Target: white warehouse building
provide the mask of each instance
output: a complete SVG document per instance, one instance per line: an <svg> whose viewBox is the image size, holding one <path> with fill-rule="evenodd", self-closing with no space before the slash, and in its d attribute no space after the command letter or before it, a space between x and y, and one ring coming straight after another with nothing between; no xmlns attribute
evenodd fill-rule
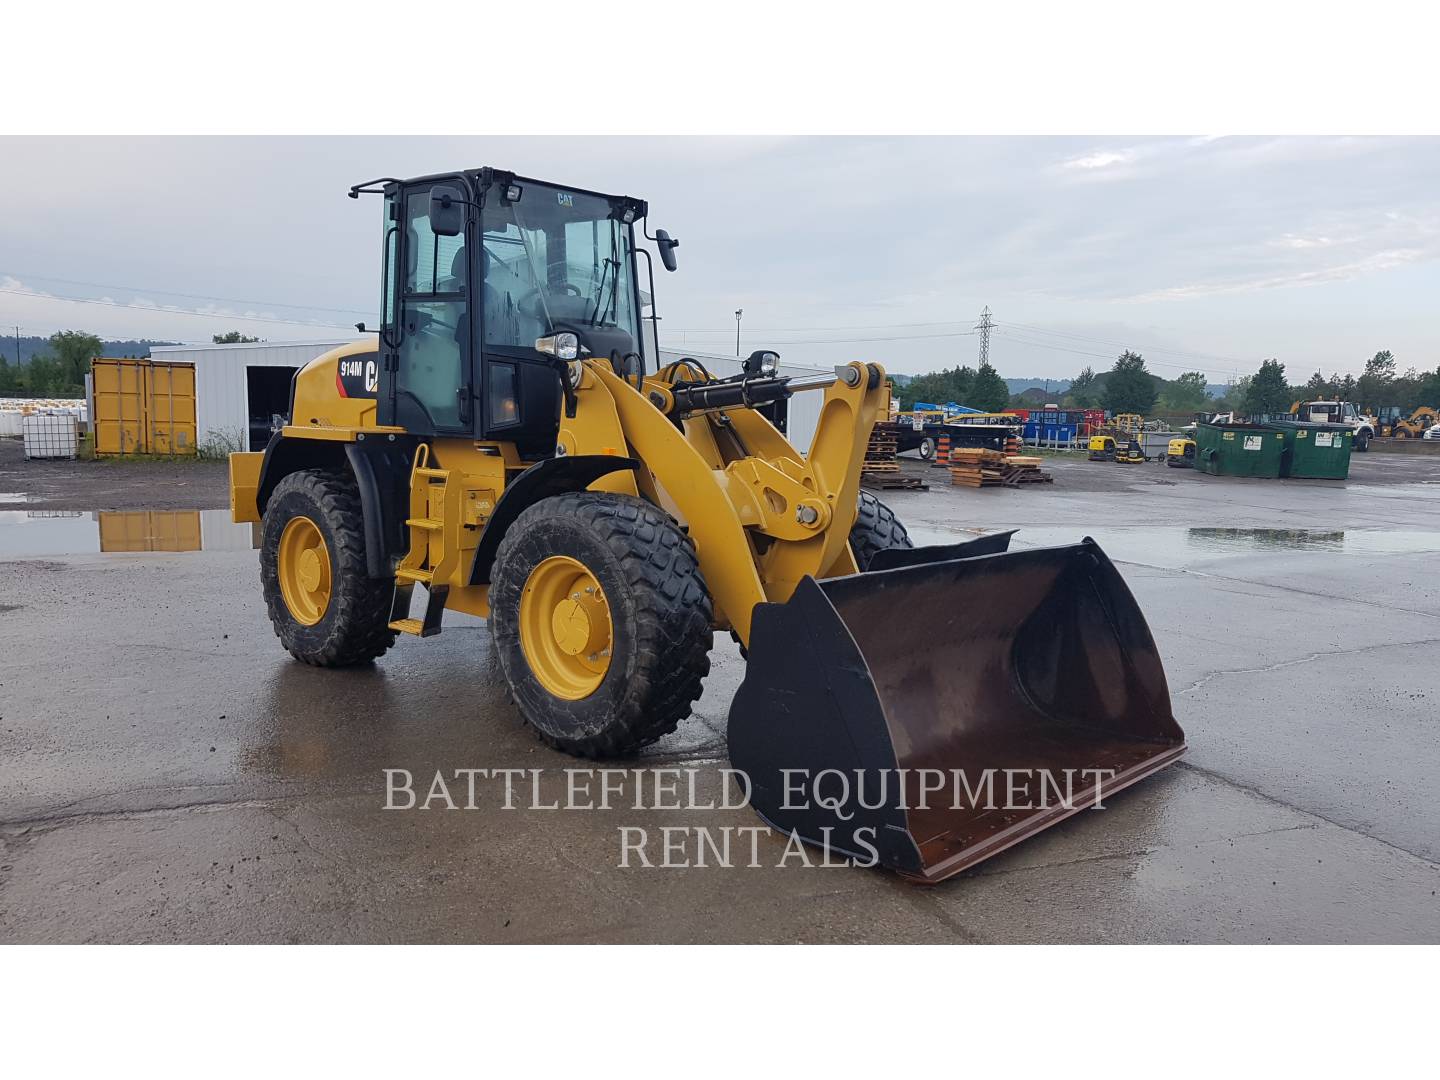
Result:
<svg viewBox="0 0 1440 1080"><path fill-rule="evenodd" d="M314 342L273 342L155 346L151 348L152 360L168 362L187 362L195 364L196 440L201 447L223 443L233 449L262 450L268 439L273 416L288 412L291 378L301 367L337 346L359 340L353 337L341 340Z"/></svg>
<svg viewBox="0 0 1440 1080"><path fill-rule="evenodd" d="M263 450L274 417L288 412L291 377L303 366L332 348L358 340L353 337L341 340L312 342L268 342L225 344L203 344L151 347L152 358L157 361L194 363L195 371L197 443L202 446L223 443L233 449ZM800 450L808 449L817 424L823 393L806 391L789 399L787 435ZM740 358L660 349L661 366L687 355L698 360L713 376L726 377L741 372ZM782 364L778 373L790 376L810 375L828 369Z"/></svg>

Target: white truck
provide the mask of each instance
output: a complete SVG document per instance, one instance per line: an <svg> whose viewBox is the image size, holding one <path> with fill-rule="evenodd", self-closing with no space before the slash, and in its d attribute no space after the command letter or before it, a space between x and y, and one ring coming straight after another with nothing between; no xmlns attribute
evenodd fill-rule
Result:
<svg viewBox="0 0 1440 1080"><path fill-rule="evenodd" d="M1296 404L1293 410L1301 421L1342 424L1351 427L1354 433L1353 449L1358 452L1367 451L1371 440L1376 437L1379 426L1375 418L1360 411L1353 403L1346 401L1310 401Z"/></svg>

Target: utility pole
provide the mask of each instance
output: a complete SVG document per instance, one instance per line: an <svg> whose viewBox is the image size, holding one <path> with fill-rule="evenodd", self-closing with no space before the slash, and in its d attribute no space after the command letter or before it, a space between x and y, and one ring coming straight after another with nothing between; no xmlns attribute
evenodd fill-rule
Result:
<svg viewBox="0 0 1440 1080"><path fill-rule="evenodd" d="M735 314L737 327L736 346L736 356L739 357L741 352L741 322L743 314L743 309L736 309Z"/></svg>
<svg viewBox="0 0 1440 1080"><path fill-rule="evenodd" d="M981 314L980 321L975 329L980 330L979 361L981 367L989 364L989 348L992 323L991 312L987 304Z"/></svg>

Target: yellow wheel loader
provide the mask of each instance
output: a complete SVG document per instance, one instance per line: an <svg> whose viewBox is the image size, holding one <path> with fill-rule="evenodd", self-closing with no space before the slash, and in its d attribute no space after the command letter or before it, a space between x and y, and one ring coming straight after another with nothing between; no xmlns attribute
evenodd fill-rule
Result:
<svg viewBox="0 0 1440 1080"><path fill-rule="evenodd" d="M1396 438L1422 438L1429 428L1440 421L1440 414L1432 406L1418 406L1409 418L1398 419L1393 423L1390 434Z"/></svg>
<svg viewBox="0 0 1440 1080"><path fill-rule="evenodd" d="M379 194L382 208L382 315L377 337L326 353L295 375L289 419L263 452L231 456L233 517L262 523L261 580L270 618L282 643L299 661L324 667L370 663L403 635L437 635L446 609L483 616L521 717L552 747L589 758L628 755L677 727L700 694L714 631L730 632L747 655L747 673L729 714L729 755L761 817L806 841L931 882L953 874L1172 762L1184 749L1156 648L1128 588L1094 542L1010 554L1008 533L944 547L915 548L893 513L858 484L869 432L887 396L880 366L852 362L820 376L782 377L773 351L754 352L737 375L716 377L694 358L661 365L642 324L642 278L653 299L653 266L637 230L673 271L678 240L648 226L646 202L485 170L364 183L349 194ZM811 446L799 452L769 419L796 393L824 394ZM1033 770L1030 807L993 806L996 769Z"/></svg>

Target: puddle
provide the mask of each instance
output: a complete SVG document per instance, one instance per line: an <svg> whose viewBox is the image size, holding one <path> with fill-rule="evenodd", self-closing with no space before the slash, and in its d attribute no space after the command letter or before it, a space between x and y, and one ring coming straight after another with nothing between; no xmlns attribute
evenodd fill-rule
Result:
<svg viewBox="0 0 1440 1080"><path fill-rule="evenodd" d="M229 510L149 511L118 511L0 510L0 557L232 550L258 549L258 526L232 523Z"/></svg>
<svg viewBox="0 0 1440 1080"><path fill-rule="evenodd" d="M1440 551L1440 531L1361 529L1338 530L1146 526L1089 528L1083 527L1020 527L1012 542L1012 548L1067 545L1091 535L1113 559L1164 565L1175 565L1266 553L1319 553L1369 555L1389 555ZM959 529L951 531L919 527L909 530L916 544L949 544L995 529Z"/></svg>

